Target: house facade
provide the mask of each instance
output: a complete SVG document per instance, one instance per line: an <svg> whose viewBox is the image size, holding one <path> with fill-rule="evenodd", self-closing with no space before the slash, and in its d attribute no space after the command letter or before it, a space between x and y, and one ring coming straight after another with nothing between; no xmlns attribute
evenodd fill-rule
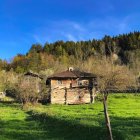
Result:
<svg viewBox="0 0 140 140"><path fill-rule="evenodd" d="M69 68L69 69L60 73L54 74L53 75L48 77L46 84L50 86L50 102L53 104L77 104L92 103L94 102L94 98L96 93L97 85L97 78L94 74L85 72L82 72L78 70L74 70L73 68Z"/></svg>

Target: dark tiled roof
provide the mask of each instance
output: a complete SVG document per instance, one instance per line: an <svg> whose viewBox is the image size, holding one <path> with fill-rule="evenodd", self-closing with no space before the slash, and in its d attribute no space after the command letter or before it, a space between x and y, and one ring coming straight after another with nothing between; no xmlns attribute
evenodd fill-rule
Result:
<svg viewBox="0 0 140 140"><path fill-rule="evenodd" d="M83 72L76 70L71 71L67 70L68 71L64 71L60 73L54 74L48 77L48 79L59 78L92 78L97 77L95 75L91 73Z"/></svg>
<svg viewBox="0 0 140 140"><path fill-rule="evenodd" d="M37 77L41 79L44 79L40 76L38 75L40 74L34 73L31 71L29 71L23 75L28 76L30 76Z"/></svg>

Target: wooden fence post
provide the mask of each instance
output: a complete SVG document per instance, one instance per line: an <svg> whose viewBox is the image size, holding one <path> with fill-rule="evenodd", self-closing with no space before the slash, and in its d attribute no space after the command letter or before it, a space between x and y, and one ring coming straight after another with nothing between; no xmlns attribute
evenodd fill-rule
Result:
<svg viewBox="0 0 140 140"><path fill-rule="evenodd" d="M103 100L104 112L106 124L109 136L109 140L113 140L112 132L110 123L110 119L108 113L107 104L106 100L107 102L107 96L109 96L104 94L103 96Z"/></svg>
<svg viewBox="0 0 140 140"><path fill-rule="evenodd" d="M65 104L67 104L67 88L65 86Z"/></svg>

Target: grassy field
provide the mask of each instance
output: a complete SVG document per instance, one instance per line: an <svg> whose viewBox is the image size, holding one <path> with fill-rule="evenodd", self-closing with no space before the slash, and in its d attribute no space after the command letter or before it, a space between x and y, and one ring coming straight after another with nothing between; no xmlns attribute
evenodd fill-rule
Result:
<svg viewBox="0 0 140 140"><path fill-rule="evenodd" d="M64 105L47 105L35 107L29 111L25 111L21 110L20 105L16 104L0 103L0 140L66 140L107 140L107 133L105 124L103 111L103 107L102 103L98 101L94 104L84 105L70 105L72 106ZM110 95L108 101L109 111L111 122L114 140L140 140L140 96L117 94L119 95Z"/></svg>

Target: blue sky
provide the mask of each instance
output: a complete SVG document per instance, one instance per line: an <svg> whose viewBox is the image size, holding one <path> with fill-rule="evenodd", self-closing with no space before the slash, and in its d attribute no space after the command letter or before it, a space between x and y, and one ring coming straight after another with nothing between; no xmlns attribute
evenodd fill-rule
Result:
<svg viewBox="0 0 140 140"><path fill-rule="evenodd" d="M79 40L100 39L106 34L111 36L129 32L134 30L139 31L140 29L140 0L78 0L0 0L0 58L9 60L18 53L22 53L25 54L29 49L33 43L38 43L53 42L59 40L71 40L75 41Z"/></svg>

